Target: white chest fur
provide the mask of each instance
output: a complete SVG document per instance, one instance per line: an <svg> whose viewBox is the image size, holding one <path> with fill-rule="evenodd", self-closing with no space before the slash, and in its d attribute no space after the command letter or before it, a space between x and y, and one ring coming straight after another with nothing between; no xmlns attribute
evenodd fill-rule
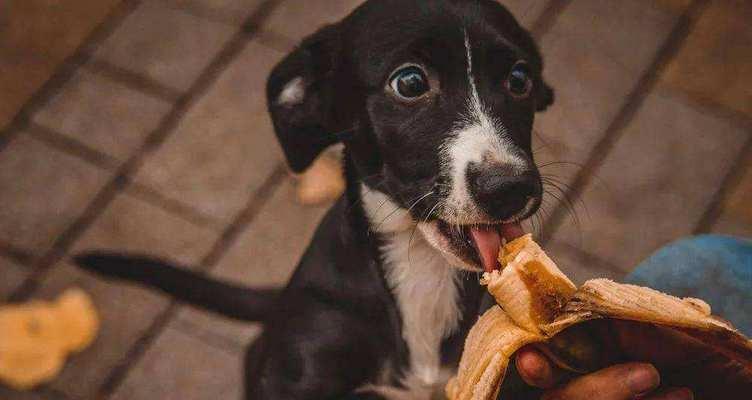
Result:
<svg viewBox="0 0 752 400"><path fill-rule="evenodd" d="M417 233L410 240L411 232L397 233L384 248L387 281L396 298L403 320L402 335L410 350L411 372L421 384L432 385L439 382L441 369L440 350L442 340L447 337L457 328L460 316L460 312L457 302L457 272L453 267L449 266L442 256L435 250Z"/></svg>
<svg viewBox="0 0 752 400"><path fill-rule="evenodd" d="M420 232L414 232L415 224L406 210L399 208L382 193L363 188L362 192L365 208L373 227L378 229L387 239L383 248L384 264L387 282L395 297L402 316L402 336L409 347L411 368L406 378L406 383L429 386L439 384L443 379L441 367L441 342L457 328L461 315L458 301L457 270L448 264L442 255L424 239Z"/></svg>

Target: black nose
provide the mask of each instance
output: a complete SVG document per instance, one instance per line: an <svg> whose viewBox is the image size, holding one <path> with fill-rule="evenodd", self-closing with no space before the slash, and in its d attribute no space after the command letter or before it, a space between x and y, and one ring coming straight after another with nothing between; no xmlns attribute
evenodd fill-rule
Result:
<svg viewBox="0 0 752 400"><path fill-rule="evenodd" d="M470 191L478 206L490 216L496 220L506 220L516 216L527 207L529 203L534 199L534 206L541 194L540 178L537 172L531 171L516 173L504 167L472 168L468 170L468 182Z"/></svg>

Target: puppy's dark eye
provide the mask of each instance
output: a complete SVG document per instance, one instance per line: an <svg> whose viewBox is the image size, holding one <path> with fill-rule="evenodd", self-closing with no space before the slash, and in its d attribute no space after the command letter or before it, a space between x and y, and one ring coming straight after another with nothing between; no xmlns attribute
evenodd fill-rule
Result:
<svg viewBox="0 0 752 400"><path fill-rule="evenodd" d="M395 72L390 79L390 86L394 93L400 97L406 99L413 99L419 97L429 91L430 87L425 72L419 66L407 66Z"/></svg>
<svg viewBox="0 0 752 400"><path fill-rule="evenodd" d="M520 61L513 66L506 82L506 88L514 97L521 98L527 97L530 93L532 88L532 80L530 77L530 72L527 63Z"/></svg>

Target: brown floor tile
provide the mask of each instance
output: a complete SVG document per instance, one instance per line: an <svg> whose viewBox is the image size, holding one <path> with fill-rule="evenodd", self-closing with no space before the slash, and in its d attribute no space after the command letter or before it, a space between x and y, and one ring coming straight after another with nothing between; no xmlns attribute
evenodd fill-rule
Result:
<svg viewBox="0 0 752 400"><path fill-rule="evenodd" d="M166 3L171 6L184 9L195 14L218 20L237 24L242 22L256 10L263 0L150 0L153 1Z"/></svg>
<svg viewBox="0 0 752 400"><path fill-rule="evenodd" d="M617 281L623 280L625 273L612 266L605 265L601 260L598 260L565 243L552 241L546 244L546 252L557 265L573 282L579 286L588 280L598 278L605 278Z"/></svg>
<svg viewBox="0 0 752 400"><path fill-rule="evenodd" d="M216 277L256 287L272 287L285 285L310 241L317 226L329 206L313 207L300 206L295 200L294 185L287 179L268 201L255 219L227 252L213 272ZM218 334L244 346L260 332L259 325L231 322L191 308L187 308L180 312L180 319L188 322L197 329L193 333L200 334L203 329L208 330L207 335L211 333Z"/></svg>
<svg viewBox="0 0 752 400"><path fill-rule="evenodd" d="M0 154L0 205L0 240L33 253L38 256L47 251L57 237L81 215L97 192L103 187L108 178L108 174L75 157L59 152L23 133L13 140Z"/></svg>
<svg viewBox="0 0 752 400"><path fill-rule="evenodd" d="M540 165L565 162L575 164L555 164L541 168L541 173L552 176L569 185L580 170L579 166L587 160L592 150L622 106L626 96L637 82L638 76L625 70L615 62L598 54L590 54L580 51L575 43L567 41L565 37L555 35L546 37L543 43L543 52L547 65L544 75L557 94L555 102L547 111L537 115L534 128L536 133L533 139L536 162Z"/></svg>
<svg viewBox="0 0 752 400"><path fill-rule="evenodd" d="M735 235L739 236L752 237L752 157L747 157L748 159L741 167L741 179L734 186L722 205L722 213L710 231L717 233Z"/></svg>
<svg viewBox="0 0 752 400"><path fill-rule="evenodd" d="M101 46L95 53L95 57L102 59L133 72L141 74L178 90L186 90L194 81L235 31L232 27L197 17L155 2L147 2L138 7Z"/></svg>
<svg viewBox="0 0 752 400"><path fill-rule="evenodd" d="M651 252L672 240L691 233L713 198L721 181L737 156L740 148L749 136L747 132L713 116L705 114L666 92L657 92L650 95L597 172L600 180L591 184L582 196L589 213L581 219L580 231L569 221L565 221L555 235L557 239L582 249L611 264L628 271Z"/></svg>
<svg viewBox="0 0 752 400"><path fill-rule="evenodd" d="M55 65L48 60L20 50L10 50L0 48L0 131L6 128L30 97L41 87L54 72Z"/></svg>
<svg viewBox="0 0 752 400"><path fill-rule="evenodd" d="M738 219L742 222L752 225L752 155L749 155L747 161L742 167L742 176L740 180L735 186L725 201L724 207L728 214Z"/></svg>
<svg viewBox="0 0 752 400"><path fill-rule="evenodd" d="M243 391L242 375L243 367L242 359L243 353L232 354L210 346L188 335L168 326L131 371L125 381L112 398L116 400L151 400L156 399L171 400L239 399Z"/></svg>
<svg viewBox="0 0 752 400"><path fill-rule="evenodd" d="M724 211L710 229L711 233L744 237L752 239L752 223L742 220L737 217Z"/></svg>
<svg viewBox="0 0 752 400"><path fill-rule="evenodd" d="M10 260L0 257L0 275L3 279L0 279L0 303L12 293L16 289L20 286L29 275L31 271L30 268L22 266Z"/></svg>
<svg viewBox="0 0 752 400"><path fill-rule="evenodd" d="M115 282L106 281L96 276L89 274L66 262L62 262L54 267L53 271L43 283L35 298L54 298L68 288L77 287L86 290L93 298L100 317L101 324L97 339L90 347L79 354L70 357L61 374L50 386L72 398L88 399L93 398L113 368L119 364L138 338L144 334L157 315L168 307L169 300L151 291Z"/></svg>
<svg viewBox="0 0 752 400"><path fill-rule="evenodd" d="M686 10L690 4L691 4L692 0L654 0L657 6L669 11L679 14Z"/></svg>
<svg viewBox="0 0 752 400"><path fill-rule="evenodd" d="M60 61L73 53L96 26L101 23L121 0L67 0L63 2L56 0L27 0L25 1L11 1L0 3L0 48L9 48L24 49L37 55Z"/></svg>
<svg viewBox="0 0 752 400"><path fill-rule="evenodd" d="M57 66L74 52L91 32L121 0L70 0L63 3L56 0L28 0L24 1L5 1L0 4L0 130L4 128L27 101L53 73Z"/></svg>
<svg viewBox="0 0 752 400"><path fill-rule="evenodd" d="M677 19L676 15L656 7L652 0L611 1L593 0L574 0L556 20L557 30L567 36L567 40L580 47L581 51L592 54L596 53L612 59L630 71L640 73L650 64L658 48L667 37Z"/></svg>
<svg viewBox="0 0 752 400"><path fill-rule="evenodd" d="M549 2L549 0L498 0L496 1L506 6L509 11L517 18L521 25L529 29L542 14Z"/></svg>
<svg viewBox="0 0 752 400"><path fill-rule="evenodd" d="M146 137L157 125L170 108L169 104L110 80L100 75L80 69L73 78L62 87L61 91L39 110L33 117L34 122L77 140L89 147L123 161L132 155L134 151L140 147Z"/></svg>
<svg viewBox="0 0 752 400"><path fill-rule="evenodd" d="M324 24L338 21L363 2L363 0L329 0L331 1L309 2L285 1L273 12L264 28L298 41L313 33ZM523 26L530 27L541 14L549 0L500 0L517 18Z"/></svg>
<svg viewBox="0 0 752 400"><path fill-rule="evenodd" d="M550 31L542 38L541 46L546 66L543 75L556 91L555 104L548 110L536 117L534 147L538 164L558 163L541 168L541 172L566 185L570 184L625 102L625 98L633 89L663 42L676 18L666 12L658 11L641 1L615 2L603 2L591 0L575 0L564 11ZM640 46L634 46L635 39L630 36L631 31L642 41ZM634 49L621 53L616 50Z"/></svg>
<svg viewBox="0 0 752 400"><path fill-rule="evenodd" d="M225 318L219 315L187 306L181 308L177 315L176 329L189 333L193 336L207 343L211 343L226 348L231 348L244 349L249 345L260 335L263 329L263 324L259 323L243 322Z"/></svg>
<svg viewBox="0 0 752 400"><path fill-rule="evenodd" d="M282 156L272 129L265 102L265 85L267 74L283 54L255 43L251 43L223 73L211 89L190 109L169 139L154 154L150 155L135 177L139 182L150 186L169 198L190 206L217 220L219 225L225 225L243 208L250 197L260 186L272 170L282 162Z"/></svg>
<svg viewBox="0 0 752 400"><path fill-rule="evenodd" d="M207 254L219 234L206 228L198 227L158 207L130 195L126 192L115 199L98 219L84 234L73 247L71 253L93 249L115 250L162 256L181 263L193 265L203 256Z"/></svg>
<svg viewBox="0 0 752 400"><path fill-rule="evenodd" d="M51 386L73 398L87 399L92 398L112 369L122 361L125 354L150 325L156 316L166 308L169 300L157 293L129 285L105 280L77 269L66 261L59 264L43 282L36 296L52 298L68 287L81 287L92 295L102 320L101 331L92 347L70 359L62 374ZM85 250L99 249L120 250L152 255L178 261L186 265L195 265L208 252L216 238L216 233L198 228L156 207L126 195L120 195L78 241L70 254L76 254Z"/></svg>
<svg viewBox="0 0 752 400"><path fill-rule="evenodd" d="M232 351L242 352L246 350L263 331L263 324L254 322L241 322L223 317L216 314L206 312L186 306L177 313L178 317L174 322L174 328L210 345Z"/></svg>
<svg viewBox="0 0 752 400"><path fill-rule="evenodd" d="M752 30L748 22L752 19L752 3L743 0L710 1L710 6L705 10L674 60L669 64L662 79L667 83L703 100L720 104L729 108L752 116Z"/></svg>
<svg viewBox="0 0 752 400"><path fill-rule="evenodd" d="M316 31L325 24L339 21L359 5L363 3L363 0L343 0L309 1L286 0L277 6L264 24L264 29L273 31L274 33L283 35L292 40L299 41Z"/></svg>
<svg viewBox="0 0 752 400"><path fill-rule="evenodd" d="M316 207L302 206L296 203L293 184L286 180L277 190L252 223L228 251L214 271L215 275L228 279L237 279L250 284L262 286L278 286L286 284L293 270L309 243L318 224L329 207L325 206Z"/></svg>
<svg viewBox="0 0 752 400"><path fill-rule="evenodd" d="M7 400L60 400L49 397L37 392L19 392L0 386L0 399Z"/></svg>

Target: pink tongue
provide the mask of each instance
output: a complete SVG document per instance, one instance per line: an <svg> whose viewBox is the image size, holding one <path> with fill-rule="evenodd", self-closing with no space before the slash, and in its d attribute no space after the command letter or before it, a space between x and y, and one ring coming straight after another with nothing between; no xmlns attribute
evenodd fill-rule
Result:
<svg viewBox="0 0 752 400"><path fill-rule="evenodd" d="M513 240L525 234L519 224L505 224L498 228L494 227L474 227L470 229L471 236L477 248L485 271L490 272L498 268L498 256L502 242L502 237L508 241Z"/></svg>
<svg viewBox="0 0 752 400"><path fill-rule="evenodd" d="M501 245L501 236L497 230L484 227L474 227L469 230L476 246L485 271L490 272L497 269L497 259Z"/></svg>

